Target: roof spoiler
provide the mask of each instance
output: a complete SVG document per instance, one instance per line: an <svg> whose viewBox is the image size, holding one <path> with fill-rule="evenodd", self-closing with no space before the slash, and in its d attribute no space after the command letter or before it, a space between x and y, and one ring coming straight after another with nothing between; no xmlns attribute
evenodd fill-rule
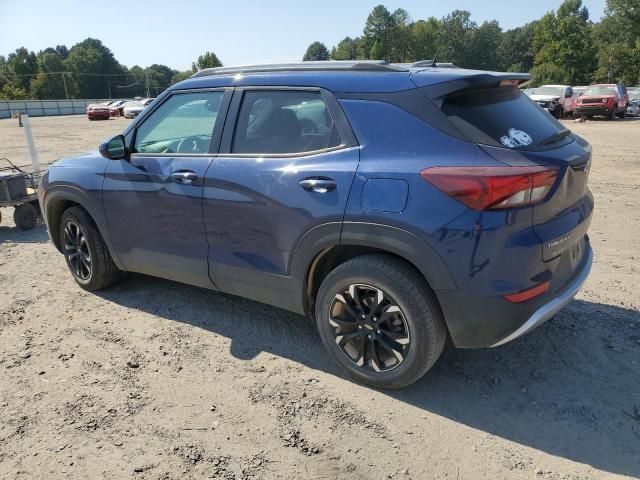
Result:
<svg viewBox="0 0 640 480"><path fill-rule="evenodd" d="M488 88L493 88L501 86L518 86L523 83L529 81L531 77L529 73L513 73L489 72L469 75L452 80L425 87L423 89L429 97L435 100L448 96L454 93L459 94L467 91Z"/></svg>

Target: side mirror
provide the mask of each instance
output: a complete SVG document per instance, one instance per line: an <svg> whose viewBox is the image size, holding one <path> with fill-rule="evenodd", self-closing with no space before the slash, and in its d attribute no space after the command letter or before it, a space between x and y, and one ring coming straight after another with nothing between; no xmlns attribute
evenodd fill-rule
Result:
<svg viewBox="0 0 640 480"><path fill-rule="evenodd" d="M127 157L127 149L125 145L125 139L123 135L117 135L106 141L100 144L99 149L100 154L105 158L111 160L116 160L123 159Z"/></svg>

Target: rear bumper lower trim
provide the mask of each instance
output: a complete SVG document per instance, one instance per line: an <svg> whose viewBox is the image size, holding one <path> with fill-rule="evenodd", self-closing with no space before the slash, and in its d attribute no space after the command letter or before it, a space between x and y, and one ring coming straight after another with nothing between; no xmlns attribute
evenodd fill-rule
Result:
<svg viewBox="0 0 640 480"><path fill-rule="evenodd" d="M497 347L507 343L523 335L551 318L570 302L577 293L587 278L590 272L593 260L593 254L590 247L588 251L588 256L580 273L566 289L553 299L534 312L524 324L508 336L491 346L492 347Z"/></svg>

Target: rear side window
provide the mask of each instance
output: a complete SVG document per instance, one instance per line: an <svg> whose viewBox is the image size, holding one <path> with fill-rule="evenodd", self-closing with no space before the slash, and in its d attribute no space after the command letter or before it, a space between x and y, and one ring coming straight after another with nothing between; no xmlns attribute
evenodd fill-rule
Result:
<svg viewBox="0 0 640 480"><path fill-rule="evenodd" d="M232 153L253 154L290 154L321 150L340 145L340 139L329 111L319 92L297 91L246 91L244 95L237 122L232 149Z"/></svg>
<svg viewBox="0 0 640 480"><path fill-rule="evenodd" d="M477 143L523 150L541 148L567 130L547 112L542 109L516 88L491 88L493 89L478 90L448 97L442 102L442 110L452 123L471 140Z"/></svg>

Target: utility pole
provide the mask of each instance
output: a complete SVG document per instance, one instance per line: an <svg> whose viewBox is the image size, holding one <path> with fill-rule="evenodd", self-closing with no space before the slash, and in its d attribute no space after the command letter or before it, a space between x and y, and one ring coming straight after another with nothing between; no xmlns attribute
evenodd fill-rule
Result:
<svg viewBox="0 0 640 480"><path fill-rule="evenodd" d="M112 98L111 93L110 81L108 80L107 79L108 87L109 99L111 99Z"/></svg>
<svg viewBox="0 0 640 480"><path fill-rule="evenodd" d="M148 74L146 70L144 72L145 75L146 87L147 98L150 98L149 81Z"/></svg>
<svg viewBox="0 0 640 480"><path fill-rule="evenodd" d="M67 100L69 99L67 87L65 76L65 72L62 72L62 77L65 91L65 95Z"/></svg>

